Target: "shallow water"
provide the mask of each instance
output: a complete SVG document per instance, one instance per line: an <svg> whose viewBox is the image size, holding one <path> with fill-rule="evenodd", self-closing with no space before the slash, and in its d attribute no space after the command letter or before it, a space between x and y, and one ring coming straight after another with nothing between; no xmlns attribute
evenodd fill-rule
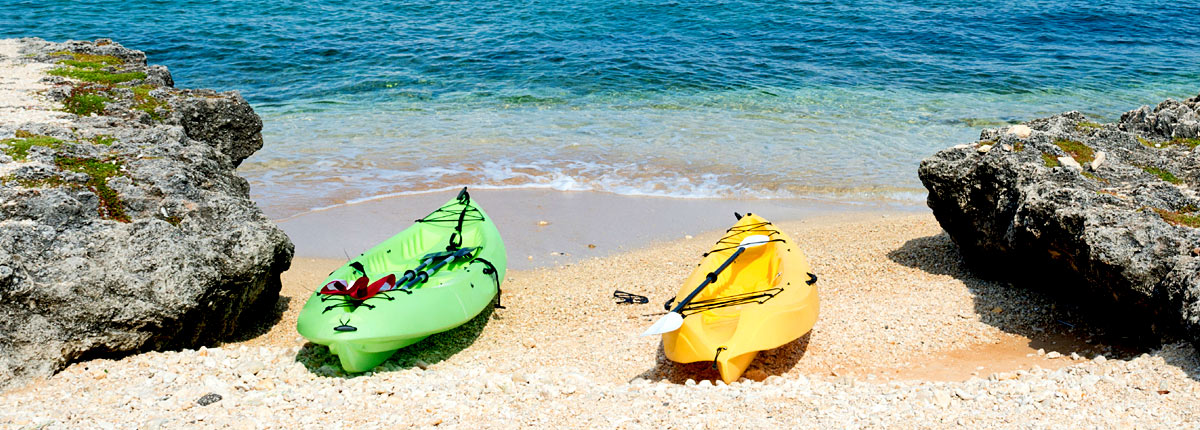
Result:
<svg viewBox="0 0 1200 430"><path fill-rule="evenodd" d="M171 68L178 86L239 90L263 117L266 146L240 167L269 216L280 218L313 208L385 195L457 188L543 188L682 197L820 197L919 201L924 194L915 173L918 160L941 148L976 139L979 130L1075 109L1099 121L1113 121L1124 111L1169 97L1184 98L1200 93L1200 5L1162 1L1023 1L721 1L698 4L670 1L430 1L341 1L218 2L180 1L82 3L62 1L0 3L0 36L37 36L52 40L110 37Z"/></svg>

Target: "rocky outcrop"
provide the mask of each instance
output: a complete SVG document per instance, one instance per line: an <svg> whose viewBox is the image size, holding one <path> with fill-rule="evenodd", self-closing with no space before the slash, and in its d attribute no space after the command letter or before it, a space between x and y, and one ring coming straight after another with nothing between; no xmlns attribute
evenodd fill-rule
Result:
<svg viewBox="0 0 1200 430"><path fill-rule="evenodd" d="M1200 184L1200 96L1182 102L1168 100L1154 108L1144 107L1124 114L1118 124L1097 124L1075 111L1007 128L982 131L980 142L948 148L921 162L919 176L929 191L928 204L969 264L982 273L1025 280L1048 289L1060 289L1095 305L1100 318L1146 331L1182 333L1200 346L1200 198L1195 191Z"/></svg>
<svg viewBox="0 0 1200 430"><path fill-rule="evenodd" d="M167 68L147 65L145 55L108 41L52 43L36 39L2 41L19 46L19 55L0 59L10 64L44 66L45 100L73 116L66 122L22 122L0 117L0 333L0 387L58 370L74 360L154 349L194 347L218 342L274 307L280 287L279 274L289 267L293 249L287 237L249 199L247 182L235 174L235 166L262 146L260 119L238 94L175 89Z"/></svg>

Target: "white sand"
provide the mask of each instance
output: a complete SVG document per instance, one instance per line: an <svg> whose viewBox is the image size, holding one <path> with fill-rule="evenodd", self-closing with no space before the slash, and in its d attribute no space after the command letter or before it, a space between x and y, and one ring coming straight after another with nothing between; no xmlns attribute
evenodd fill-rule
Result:
<svg viewBox="0 0 1200 430"><path fill-rule="evenodd" d="M74 365L50 379L0 395L0 426L60 428L481 428L566 427L610 428L789 427L846 428L1197 428L1200 424L1200 366L1194 349L1180 342L1154 351L1113 338L1073 308L1026 289L977 279L964 268L955 249L930 215L892 214L835 214L779 224L810 257L818 276L823 311L812 335L759 356L741 381L729 386L710 382L718 375L705 364L680 365L663 359L658 338L637 338L707 248L720 236L717 232L556 267L509 272L502 289L505 309L489 311L465 325L400 351L375 372L348 378L325 348L306 343L295 333L295 315L319 281L341 261L299 258L285 275L281 318L237 343L210 349L140 354L119 360L95 360ZM614 288L648 295L653 301L645 305L615 305L609 298ZM223 399L203 407L196 401L211 392Z"/></svg>
<svg viewBox="0 0 1200 430"><path fill-rule="evenodd" d="M16 39L0 39L0 129L15 129L26 123L65 123L71 115L57 110L62 107L45 99L39 92L49 89L50 85L40 81L46 76L44 72L54 66L43 63L30 63L21 61L23 56L19 51L20 45Z"/></svg>

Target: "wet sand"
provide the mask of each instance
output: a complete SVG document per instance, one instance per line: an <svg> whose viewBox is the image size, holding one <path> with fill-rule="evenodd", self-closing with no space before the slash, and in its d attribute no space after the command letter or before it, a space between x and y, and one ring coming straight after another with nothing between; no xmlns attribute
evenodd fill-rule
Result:
<svg viewBox="0 0 1200 430"><path fill-rule="evenodd" d="M480 190L470 190L471 197L494 219L505 241L511 269L527 269L565 263L639 249L652 244L726 228L734 222L734 213L755 212L777 221L808 218L825 214L922 213L929 211L922 205L913 203L853 202L795 199L760 200L714 199L686 199L627 196L598 192L566 192L547 190ZM345 260L394 235L455 196L457 191L398 196L306 212L276 221L295 243L297 256Z"/></svg>

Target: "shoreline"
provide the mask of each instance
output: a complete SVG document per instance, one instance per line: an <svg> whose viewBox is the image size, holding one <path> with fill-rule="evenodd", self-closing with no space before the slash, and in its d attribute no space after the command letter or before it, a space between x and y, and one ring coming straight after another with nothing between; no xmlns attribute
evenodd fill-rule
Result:
<svg viewBox="0 0 1200 430"><path fill-rule="evenodd" d="M619 252L636 250L646 246L726 228L734 222L733 212L758 213L776 222L783 222L855 214L905 214L929 212L925 205L911 205L887 201L835 201L800 199L684 199L667 197L631 196L591 191L566 191L531 189L502 190L471 190L471 196L495 221L505 242L510 268L518 270L572 263L583 259L609 256ZM342 260L361 252L401 231L458 193L454 191L396 196L331 207L299 214L276 221L294 242L296 257ZM328 230L330 225L341 226L335 234Z"/></svg>

